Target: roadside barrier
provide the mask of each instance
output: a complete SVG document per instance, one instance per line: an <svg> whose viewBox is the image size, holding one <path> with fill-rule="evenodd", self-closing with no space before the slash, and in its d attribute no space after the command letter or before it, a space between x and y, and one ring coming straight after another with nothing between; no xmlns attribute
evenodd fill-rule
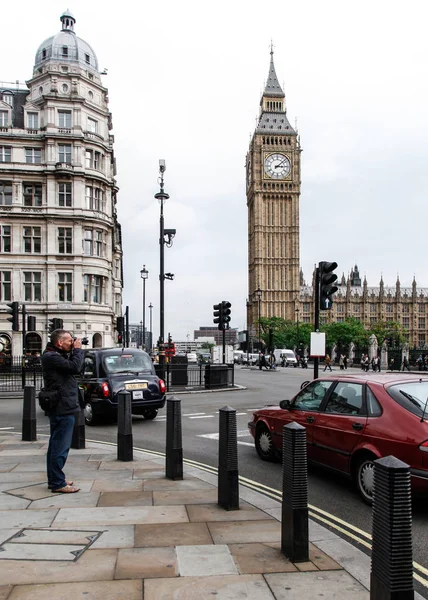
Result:
<svg viewBox="0 0 428 600"><path fill-rule="evenodd" d="M80 410L75 413L75 422L72 437L71 448L76 449L85 449L85 424L84 411Z"/></svg>
<svg viewBox="0 0 428 600"><path fill-rule="evenodd" d="M371 574L370 596L371 600L413 600L414 596L413 575L412 526L411 497L410 470L408 465L393 456L388 456L374 461L374 479L372 535Z"/></svg>
<svg viewBox="0 0 428 600"><path fill-rule="evenodd" d="M166 430L166 448L165 477L172 480L183 480L183 459L182 436L181 411L181 400L173 396L167 399Z"/></svg>
<svg viewBox="0 0 428 600"><path fill-rule="evenodd" d="M282 502L281 543L281 552L293 562L305 562L309 560L308 504L308 484L307 465L306 428L297 423L293 422L283 426L283 446L282 461L283 479Z"/></svg>
<svg viewBox="0 0 428 600"><path fill-rule="evenodd" d="M132 424L131 401L131 393L127 391L122 391L118 393L118 424L117 447L117 460L126 461L133 461L133 443Z"/></svg>
<svg viewBox="0 0 428 600"><path fill-rule="evenodd" d="M226 406L219 409L219 440L218 463L218 504L226 510L239 510L239 484L238 461L237 438L236 409Z"/></svg>
<svg viewBox="0 0 428 600"><path fill-rule="evenodd" d="M23 410L22 425L22 441L37 441L36 415L35 385L24 386Z"/></svg>

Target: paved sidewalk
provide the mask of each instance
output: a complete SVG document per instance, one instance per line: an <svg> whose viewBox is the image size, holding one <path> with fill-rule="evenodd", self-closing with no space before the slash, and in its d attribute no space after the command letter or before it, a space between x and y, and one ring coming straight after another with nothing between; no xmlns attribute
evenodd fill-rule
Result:
<svg viewBox="0 0 428 600"><path fill-rule="evenodd" d="M164 477L164 459L148 453L134 451L134 462L117 462L115 446L87 442L85 450L71 450L66 467L66 476L82 488L77 494L53 494L47 488L44 465L48 438L42 437L36 442L22 442L20 435L0 431L0 600L84 599L89 600L204 600L215 596L217 600L291 600L307 598L369 599L369 558L318 524L310 522L310 562L293 564L280 553L280 503L241 486L239 511L225 511L217 506L217 477L198 469L185 467L183 481L170 481Z"/></svg>

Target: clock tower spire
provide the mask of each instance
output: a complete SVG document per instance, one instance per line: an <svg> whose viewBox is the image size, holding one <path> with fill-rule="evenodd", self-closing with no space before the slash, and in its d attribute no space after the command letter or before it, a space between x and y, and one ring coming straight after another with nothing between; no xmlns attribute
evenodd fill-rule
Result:
<svg viewBox="0 0 428 600"><path fill-rule="evenodd" d="M259 301L261 317L280 317L294 321L296 312L296 298L300 299L299 230L300 161L301 148L297 133L288 121L285 104L285 95L277 78L271 46L268 78L260 102L260 113L257 125L251 140L246 159L246 179L248 218L248 274L249 298L247 322L255 327L259 314Z"/></svg>

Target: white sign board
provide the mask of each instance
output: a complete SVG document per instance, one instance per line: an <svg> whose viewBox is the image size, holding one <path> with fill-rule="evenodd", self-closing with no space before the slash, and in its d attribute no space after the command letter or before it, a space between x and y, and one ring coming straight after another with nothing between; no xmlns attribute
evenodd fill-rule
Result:
<svg viewBox="0 0 428 600"><path fill-rule="evenodd" d="M310 357L321 357L325 356L325 346L326 338L325 333L321 332L311 332L310 337Z"/></svg>

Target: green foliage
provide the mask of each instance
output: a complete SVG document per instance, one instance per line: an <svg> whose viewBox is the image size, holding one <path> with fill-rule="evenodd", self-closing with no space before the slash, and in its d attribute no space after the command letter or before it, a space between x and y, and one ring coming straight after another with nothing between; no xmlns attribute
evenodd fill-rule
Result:
<svg viewBox="0 0 428 600"><path fill-rule="evenodd" d="M269 329L273 330L273 341L275 348L289 348L291 349L299 347L309 346L310 340L310 334L314 327L309 323L299 323L287 320L278 317L260 318L261 332L261 339L267 347L269 338Z"/></svg>
<svg viewBox="0 0 428 600"><path fill-rule="evenodd" d="M326 333L326 346L329 347L335 345L340 353L342 351L348 352L350 344L353 343L359 348L363 348L367 347L370 334L364 327L364 325L358 320L352 317L350 317L341 322L325 324L320 329Z"/></svg>
<svg viewBox="0 0 428 600"><path fill-rule="evenodd" d="M378 341L379 347L383 344L385 340L391 338L393 345L400 345L405 342L407 338L406 331L399 323L392 321L386 321L380 320L373 323L370 327L369 333L375 335Z"/></svg>
<svg viewBox="0 0 428 600"><path fill-rule="evenodd" d="M213 343L207 342L203 342L201 346L201 349L206 349L210 350L211 348L215 346L215 344Z"/></svg>

